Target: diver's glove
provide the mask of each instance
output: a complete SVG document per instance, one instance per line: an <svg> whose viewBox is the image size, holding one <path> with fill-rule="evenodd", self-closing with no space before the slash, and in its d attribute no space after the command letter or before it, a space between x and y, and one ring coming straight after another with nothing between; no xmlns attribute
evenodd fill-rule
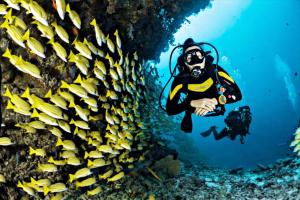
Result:
<svg viewBox="0 0 300 200"><path fill-rule="evenodd" d="M192 113L190 111L186 111L183 120L182 118L181 126L181 130L187 133L191 133L192 131Z"/></svg>

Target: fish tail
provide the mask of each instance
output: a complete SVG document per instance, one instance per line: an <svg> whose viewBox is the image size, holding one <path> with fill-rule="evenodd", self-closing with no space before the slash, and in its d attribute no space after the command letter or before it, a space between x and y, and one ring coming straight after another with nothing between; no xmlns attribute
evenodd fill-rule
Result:
<svg viewBox="0 0 300 200"><path fill-rule="evenodd" d="M66 7L66 12L70 13L71 9L70 10L70 5L68 3Z"/></svg>
<svg viewBox="0 0 300 200"><path fill-rule="evenodd" d="M66 82L62 80L61 83L61 88L69 88L69 86Z"/></svg>
<svg viewBox="0 0 300 200"><path fill-rule="evenodd" d="M95 17L90 24L90 25L95 26L97 25Z"/></svg>
<svg viewBox="0 0 300 200"><path fill-rule="evenodd" d="M89 153L87 152L85 152L84 159L88 158L89 157Z"/></svg>
<svg viewBox="0 0 300 200"><path fill-rule="evenodd" d="M28 29L24 34L22 37L23 40L28 40L30 36L30 30Z"/></svg>
<svg viewBox="0 0 300 200"><path fill-rule="evenodd" d="M44 196L46 196L49 192L49 188L46 186L43 187Z"/></svg>
<svg viewBox="0 0 300 200"><path fill-rule="evenodd" d="M79 73L78 76L74 82L74 83L78 83L81 84L82 83L82 79Z"/></svg>
<svg viewBox="0 0 300 200"><path fill-rule="evenodd" d="M32 118L38 118L39 116L39 114L36 109L34 109L32 114L31 117Z"/></svg>
<svg viewBox="0 0 300 200"><path fill-rule="evenodd" d="M47 98L51 98L52 96L52 92L50 88L49 90L45 96L43 97Z"/></svg>
<svg viewBox="0 0 300 200"><path fill-rule="evenodd" d="M29 87L27 87L24 92L21 96L21 97L28 98L26 99L30 98L30 92Z"/></svg>
<svg viewBox="0 0 300 200"><path fill-rule="evenodd" d="M9 89L9 87L7 87L5 93L4 92L3 96L6 96L10 98L11 100L12 96L12 95Z"/></svg>
<svg viewBox="0 0 300 200"><path fill-rule="evenodd" d="M88 164L87 165L89 169L93 164L93 162L92 161L88 159Z"/></svg>
<svg viewBox="0 0 300 200"><path fill-rule="evenodd" d="M31 147L29 147L29 155L35 154L36 153L34 149Z"/></svg>
<svg viewBox="0 0 300 200"><path fill-rule="evenodd" d="M71 174L69 174L69 182L73 182L73 181L75 177L75 175Z"/></svg>
<svg viewBox="0 0 300 200"><path fill-rule="evenodd" d="M59 138L58 139L56 145L57 146L59 146L63 144L62 140Z"/></svg>
<svg viewBox="0 0 300 200"><path fill-rule="evenodd" d="M6 109L14 109L15 108L13 104L12 104L10 100L8 100L8 103Z"/></svg>

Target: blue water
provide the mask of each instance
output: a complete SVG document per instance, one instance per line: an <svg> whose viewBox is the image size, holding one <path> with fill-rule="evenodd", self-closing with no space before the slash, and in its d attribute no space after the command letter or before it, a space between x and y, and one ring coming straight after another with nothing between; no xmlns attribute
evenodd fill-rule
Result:
<svg viewBox="0 0 300 200"><path fill-rule="evenodd" d="M225 138L221 141L215 141L213 137L203 138L198 134L213 125L217 125L220 131L224 126L224 117L204 118L193 115L193 132L191 136L198 147L199 155L205 155L205 162L220 167L253 167L258 163L267 164L285 156L290 152L289 147L290 140L300 117L300 17L300 0L283 1L279 0L252 0L235 16L231 16L234 18L220 34L213 37L202 34L201 38L197 36L195 27L199 27L199 31L208 31L213 33L217 26L216 24L209 25L209 18L201 18L206 21L206 27L201 29L196 20L188 25L183 25L180 34L180 38L176 37L175 44L181 43L187 38L192 36L198 42L203 41L210 42L216 46L220 54L220 64L235 80L242 91L243 97L242 101L227 106L227 112L238 106L250 105L253 115L253 119L250 129L251 134L246 137L246 144L240 145L239 140L233 141ZM158 65L160 74L165 76L161 79L164 84L169 77L168 68L169 51L161 55L161 59ZM221 2L216 0L211 7L204 11L203 16ZM222 23L221 15L215 12L214 19ZM232 3L229 7L234 6L234 0L227 0ZM164 94L168 96L169 86ZM297 71L299 76L294 76Z"/></svg>

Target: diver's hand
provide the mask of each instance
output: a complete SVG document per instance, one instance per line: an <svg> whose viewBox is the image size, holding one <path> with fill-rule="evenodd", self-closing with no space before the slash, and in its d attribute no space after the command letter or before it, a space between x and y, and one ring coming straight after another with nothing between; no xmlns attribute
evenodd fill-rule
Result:
<svg viewBox="0 0 300 200"><path fill-rule="evenodd" d="M216 99L217 98L208 99L210 98L201 98L203 99L193 100L191 101L190 105L193 107L197 108L201 108L202 109L201 113L205 111L203 110L207 110L208 112L213 111L216 107L216 106L218 103ZM196 113L200 113L200 110L198 109L198 112L194 112Z"/></svg>
<svg viewBox="0 0 300 200"><path fill-rule="evenodd" d="M201 108L196 108L194 113L198 116L203 116L207 114L209 112L211 112L209 110Z"/></svg>

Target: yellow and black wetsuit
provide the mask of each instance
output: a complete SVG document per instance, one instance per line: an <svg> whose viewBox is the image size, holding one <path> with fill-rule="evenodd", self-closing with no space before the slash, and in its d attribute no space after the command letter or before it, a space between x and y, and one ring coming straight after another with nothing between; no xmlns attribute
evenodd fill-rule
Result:
<svg viewBox="0 0 300 200"><path fill-rule="evenodd" d="M242 95L240 89L236 83L228 74L224 69L218 66L218 80L216 78L216 74L214 71L215 66L210 65L205 67L205 72L197 78L188 75L180 75L176 76L172 84L167 101L166 106L166 110L168 115L175 115L180 113L184 111L188 111L192 113L196 110L192 107L190 105L191 100L195 100L203 98L215 98L218 100L220 95L216 85L219 79L221 85L227 90L223 93L227 100L226 104L233 103L242 99ZM185 100L182 102L180 102L180 94L183 93L187 95ZM222 106L219 101L218 105Z"/></svg>

